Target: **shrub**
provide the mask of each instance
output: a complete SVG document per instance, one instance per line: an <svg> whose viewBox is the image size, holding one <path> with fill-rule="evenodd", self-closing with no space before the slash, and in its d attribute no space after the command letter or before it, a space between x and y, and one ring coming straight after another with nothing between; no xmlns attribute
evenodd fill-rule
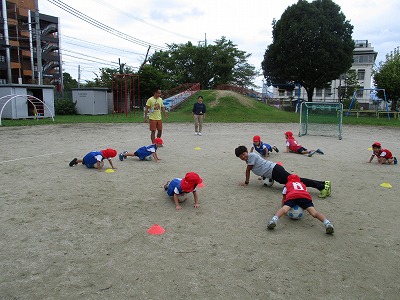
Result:
<svg viewBox="0 0 400 300"><path fill-rule="evenodd" d="M55 114L58 115L75 115L77 114L76 103L74 102L70 99L56 99L55 102Z"/></svg>
<svg viewBox="0 0 400 300"><path fill-rule="evenodd" d="M342 103L343 105L343 109L348 109L350 106L352 99L346 98L347 99L343 99ZM356 98L352 106L352 109L360 109L360 105L358 101L357 100Z"/></svg>

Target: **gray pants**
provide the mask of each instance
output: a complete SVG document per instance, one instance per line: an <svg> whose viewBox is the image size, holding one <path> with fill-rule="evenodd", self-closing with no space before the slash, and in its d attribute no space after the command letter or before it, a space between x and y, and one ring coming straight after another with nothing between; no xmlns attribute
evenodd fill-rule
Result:
<svg viewBox="0 0 400 300"><path fill-rule="evenodd" d="M195 132L200 132L200 133L202 132L202 128L204 115L194 115L195 128Z"/></svg>

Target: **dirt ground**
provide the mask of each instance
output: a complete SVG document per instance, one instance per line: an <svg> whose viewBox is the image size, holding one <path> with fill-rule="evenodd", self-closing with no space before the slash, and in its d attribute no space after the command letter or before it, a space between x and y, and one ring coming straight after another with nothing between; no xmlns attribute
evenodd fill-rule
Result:
<svg viewBox="0 0 400 300"><path fill-rule="evenodd" d="M121 163L116 157L113 161L117 168L114 173L98 172L79 165L71 168L67 165L73 157L81 157L90 151L113 147L119 152L150 144L148 124L90 124L0 128L1 178L0 211L0 299L295 299L399 299L400 257L400 167L368 163L371 142L378 141L400 158L399 129L344 126L342 141L333 137L305 136L297 139L305 148L321 148L326 155L304 156L284 153L284 131L298 132L297 124L204 124L203 136L195 136L193 124L164 123L164 147L157 151L162 162L145 161L129 158ZM284 216L273 231L267 230L266 223L280 206L282 185L276 183L270 188L264 187L253 173L248 187L238 186L244 179L245 163L234 155L234 148L242 144L250 147L254 134L259 134L265 142L276 145L282 151L271 154L271 161L281 161L287 170L305 177L332 181L332 196L326 199L319 199L317 190L310 189L316 208L327 216L335 225L335 235L327 236L321 223L307 214L298 222ZM200 208L194 209L191 195L182 210L177 212L162 187L167 180L185 175L189 171L198 172L206 185L198 189ZM163 235L149 235L147 230L156 223L166 230ZM381 187L380 183L390 183L392 188Z"/></svg>

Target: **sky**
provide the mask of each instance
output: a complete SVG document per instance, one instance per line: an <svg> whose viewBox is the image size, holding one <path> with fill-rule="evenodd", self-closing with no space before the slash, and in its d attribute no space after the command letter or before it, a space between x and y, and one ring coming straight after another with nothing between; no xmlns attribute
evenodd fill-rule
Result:
<svg viewBox="0 0 400 300"><path fill-rule="evenodd" d="M39 0L39 13L60 17L60 33L63 70L82 83L96 77L101 67L118 68L120 62L137 69L144 60L150 43L150 55L161 49L166 50L166 44L183 44L189 41L196 45L206 42L212 44L223 36L232 41L239 49L252 55L248 60L262 75L261 64L266 49L272 42L272 19L279 20L283 12L290 6L298 2L295 0L191 0L61 0ZM367 40L378 54L376 64L385 60L385 55L400 45L400 24L397 20L400 15L400 0L332 0L338 5L348 21L354 26L353 33L353 40ZM125 38L121 38L88 23L75 16L77 14L84 18L80 13L84 14L101 27L107 26L108 30L117 31ZM263 77L261 75L254 81L261 89Z"/></svg>

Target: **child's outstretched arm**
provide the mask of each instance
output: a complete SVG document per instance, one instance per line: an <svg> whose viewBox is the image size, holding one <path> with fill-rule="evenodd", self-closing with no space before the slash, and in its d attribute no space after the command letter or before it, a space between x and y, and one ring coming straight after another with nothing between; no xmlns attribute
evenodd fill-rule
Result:
<svg viewBox="0 0 400 300"><path fill-rule="evenodd" d="M160 160L157 155L155 151L154 153L153 151L152 156L156 163Z"/></svg>
<svg viewBox="0 0 400 300"><path fill-rule="evenodd" d="M200 204L198 202L198 195L196 191L193 191L194 201L194 208L199 208L200 206Z"/></svg>
<svg viewBox="0 0 400 300"><path fill-rule="evenodd" d="M372 155L369 160L368 163L372 163L371 162L373 159L375 155Z"/></svg>
<svg viewBox="0 0 400 300"><path fill-rule="evenodd" d="M180 210L183 208L179 205L179 201L178 196L175 192L173 195L173 199L175 204L176 210Z"/></svg>
<svg viewBox="0 0 400 300"><path fill-rule="evenodd" d="M112 169L116 169L116 167L114 167L111 159L108 159L108 161Z"/></svg>
<svg viewBox="0 0 400 300"><path fill-rule="evenodd" d="M240 184L241 186L245 186L249 184L250 174L251 169L252 171L253 165L247 165L245 173L245 182Z"/></svg>

